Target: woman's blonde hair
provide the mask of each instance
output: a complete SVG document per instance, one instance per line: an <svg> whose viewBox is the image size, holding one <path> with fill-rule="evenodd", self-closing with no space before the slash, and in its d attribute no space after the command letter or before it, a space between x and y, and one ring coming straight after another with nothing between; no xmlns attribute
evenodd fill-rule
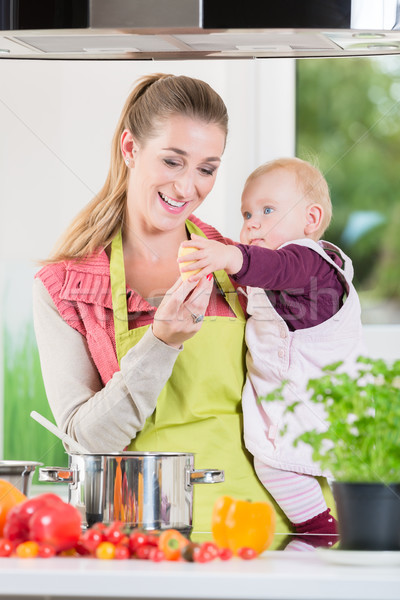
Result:
<svg viewBox="0 0 400 600"><path fill-rule="evenodd" d="M101 190L80 212L66 230L46 263L74 259L81 259L109 245L123 223L125 218L128 169L123 158L120 145L121 135L126 128L130 131L139 145L144 144L149 139L156 136L160 125L174 115L182 115L208 123L214 123L219 126L226 136L228 129L228 118L226 106L220 96L205 82L185 76L158 73L145 76L141 78L127 99L121 113L112 141L110 167L106 180Z"/></svg>
<svg viewBox="0 0 400 600"><path fill-rule="evenodd" d="M247 179L244 188L251 181L267 173L277 169L283 169L292 172L296 175L297 182L303 194L303 199L307 205L312 204L320 204L323 210L323 217L320 227L317 232L319 239L328 227L332 217L332 207L328 183L319 169L311 163L298 158L288 157L273 160L261 165L250 174Z"/></svg>

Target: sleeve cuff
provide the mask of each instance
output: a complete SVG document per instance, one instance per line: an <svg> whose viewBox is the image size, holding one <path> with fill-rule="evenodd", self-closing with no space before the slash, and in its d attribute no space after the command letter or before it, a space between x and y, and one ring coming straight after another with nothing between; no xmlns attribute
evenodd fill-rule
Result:
<svg viewBox="0 0 400 600"><path fill-rule="evenodd" d="M143 362L145 356L150 355L152 364L167 365L173 365L177 357L182 350L183 346L179 349L174 348L166 344L155 336L152 330L152 327L149 327L145 334L137 344L128 351L121 361L121 372L127 366L123 364L128 362L131 367L132 363Z"/></svg>
<svg viewBox="0 0 400 600"><path fill-rule="evenodd" d="M242 252L243 259L243 263L241 269L236 273L232 275L231 276L234 281L238 281L240 282L241 277L242 277L247 273L249 266L249 258L244 245L240 244L235 244L238 249Z"/></svg>

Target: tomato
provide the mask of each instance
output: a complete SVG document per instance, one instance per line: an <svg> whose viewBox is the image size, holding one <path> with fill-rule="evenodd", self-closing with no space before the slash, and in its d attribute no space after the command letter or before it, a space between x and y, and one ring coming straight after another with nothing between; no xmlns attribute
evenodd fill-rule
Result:
<svg viewBox="0 0 400 600"><path fill-rule="evenodd" d="M15 506L21 503L27 499L25 495L8 481L0 479L0 538L3 534L4 527L6 520L7 516L10 510Z"/></svg>
<svg viewBox="0 0 400 600"><path fill-rule="evenodd" d="M33 514L29 520L29 536L32 540L53 545L57 552L74 548L80 537L81 533L81 519L79 511L73 506L62 501L60 503L56 503L52 506L47 506L37 509Z"/></svg>
<svg viewBox="0 0 400 600"><path fill-rule="evenodd" d="M219 555L219 549L217 545L213 542L209 541L204 541L206 542L201 543L200 548L206 552L208 552L213 558L217 558Z"/></svg>
<svg viewBox="0 0 400 600"><path fill-rule="evenodd" d="M30 530L29 522L35 511L40 508L51 507L59 503L63 503L62 499L54 494L47 493L27 500L11 509L8 514L4 528L5 536L11 540L18 542L29 540Z"/></svg>
<svg viewBox="0 0 400 600"><path fill-rule="evenodd" d="M102 532L103 534L107 527L103 522L95 522L91 527L91 529L95 529Z"/></svg>
<svg viewBox="0 0 400 600"><path fill-rule="evenodd" d="M122 543L115 545L115 554L114 558L118 560L122 560L129 559L130 557L130 552L129 547L125 544L120 544Z"/></svg>
<svg viewBox="0 0 400 600"><path fill-rule="evenodd" d="M219 551L219 558L224 561L229 560L233 557L233 552L228 548L221 548Z"/></svg>
<svg viewBox="0 0 400 600"><path fill-rule="evenodd" d="M71 505L64 502L58 495L46 493L27 500L16 506L9 511L4 529L5 535L15 544L30 540L40 543L50 543L58 552L74 547L79 539L81 531L81 519L79 511Z"/></svg>
<svg viewBox="0 0 400 600"><path fill-rule="evenodd" d="M7 539L2 538L4 539L0 539L0 557L7 557L11 555L12 551L12 543Z"/></svg>
<svg viewBox="0 0 400 600"><path fill-rule="evenodd" d="M165 560L165 556L162 550L155 546L152 546L149 551L149 555L148 558L154 562L160 562L164 560Z"/></svg>
<svg viewBox="0 0 400 600"><path fill-rule="evenodd" d="M153 534L147 534L147 543L156 547L158 547L159 539L159 535Z"/></svg>
<svg viewBox="0 0 400 600"><path fill-rule="evenodd" d="M19 544L16 548L16 555L20 558L34 558L38 555L39 551L39 544L34 541L27 541Z"/></svg>
<svg viewBox="0 0 400 600"><path fill-rule="evenodd" d="M89 552L94 553L96 549L102 541L105 541L103 534L100 530L93 528L89 528L82 534L79 541L82 546Z"/></svg>
<svg viewBox="0 0 400 600"><path fill-rule="evenodd" d="M130 534L129 539L129 547L132 553L136 552L137 549L142 546L147 544L148 542L148 536L142 532L138 531L135 531Z"/></svg>
<svg viewBox="0 0 400 600"><path fill-rule="evenodd" d="M136 550L134 554L136 558L141 559L148 560L149 558L150 553L154 547L154 546L148 544L144 544L144 545L139 546Z"/></svg>
<svg viewBox="0 0 400 600"><path fill-rule="evenodd" d="M52 545L48 544L39 544L38 555L41 558L50 558L56 555L56 551L55 549Z"/></svg>
<svg viewBox="0 0 400 600"><path fill-rule="evenodd" d="M251 560L257 557L258 553L252 548L246 547L241 547L237 552L237 554L241 559L246 560Z"/></svg>
<svg viewBox="0 0 400 600"><path fill-rule="evenodd" d="M110 560L114 558L115 554L115 545L110 542L104 541L99 544L99 545L96 549L95 553L97 558L104 560Z"/></svg>
<svg viewBox="0 0 400 600"><path fill-rule="evenodd" d="M75 549L76 553L80 556L87 556L91 554L91 553L83 544L81 540L78 540L77 544L75 545Z"/></svg>
<svg viewBox="0 0 400 600"><path fill-rule="evenodd" d="M125 536L124 527L126 526L121 522L116 521L112 523L105 529L103 531L104 540L116 544L120 543Z"/></svg>
<svg viewBox="0 0 400 600"><path fill-rule="evenodd" d="M198 552L194 553L193 558L194 562L204 563L209 562L210 562L216 558L213 554L213 553L206 549L200 546Z"/></svg>

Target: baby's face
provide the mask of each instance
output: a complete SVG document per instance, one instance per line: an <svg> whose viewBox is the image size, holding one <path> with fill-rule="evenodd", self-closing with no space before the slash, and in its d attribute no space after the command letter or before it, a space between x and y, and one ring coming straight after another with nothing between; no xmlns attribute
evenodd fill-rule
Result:
<svg viewBox="0 0 400 600"><path fill-rule="evenodd" d="M299 188L295 174L285 168L278 168L260 176L248 183L243 192L241 209L244 221L239 240L244 244L255 245L275 250L284 243L305 237L305 228L307 224L307 203L302 192Z"/></svg>

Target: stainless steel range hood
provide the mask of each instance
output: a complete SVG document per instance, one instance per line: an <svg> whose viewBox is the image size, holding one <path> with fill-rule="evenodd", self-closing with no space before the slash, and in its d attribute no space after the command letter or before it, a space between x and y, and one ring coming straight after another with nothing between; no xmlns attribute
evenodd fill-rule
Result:
<svg viewBox="0 0 400 600"><path fill-rule="evenodd" d="M295 57L316 57L400 54L400 0L0 0L0 59L117 59L134 60Z"/></svg>

